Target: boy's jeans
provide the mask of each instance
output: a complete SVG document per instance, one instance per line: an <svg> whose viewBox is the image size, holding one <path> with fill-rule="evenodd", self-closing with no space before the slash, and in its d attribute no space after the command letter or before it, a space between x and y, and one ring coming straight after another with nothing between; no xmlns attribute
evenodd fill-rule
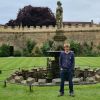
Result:
<svg viewBox="0 0 100 100"><path fill-rule="evenodd" d="M64 94L64 82L67 81L69 82L69 93L73 93L73 81L72 83L73 74L71 70L72 69L62 69L60 72L61 83L60 86L60 93Z"/></svg>

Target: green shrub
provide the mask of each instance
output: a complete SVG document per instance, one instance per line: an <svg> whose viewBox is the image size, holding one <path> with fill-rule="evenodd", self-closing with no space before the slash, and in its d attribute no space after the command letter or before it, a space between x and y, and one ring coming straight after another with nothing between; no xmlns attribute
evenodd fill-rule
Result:
<svg viewBox="0 0 100 100"><path fill-rule="evenodd" d="M14 52L14 56L17 57L21 56L21 54L22 56L21 51L17 50L15 51Z"/></svg>
<svg viewBox="0 0 100 100"><path fill-rule="evenodd" d="M10 56L10 46L5 44L3 44L0 48L0 57L6 57Z"/></svg>
<svg viewBox="0 0 100 100"><path fill-rule="evenodd" d="M45 57L47 54L46 52L51 49L53 42L49 40L45 41L47 42L44 42L42 47L41 48L42 53Z"/></svg>
<svg viewBox="0 0 100 100"><path fill-rule="evenodd" d="M75 41L70 41L70 46L72 51L75 51L73 52L77 55L76 56L81 54L81 47L80 43L79 43Z"/></svg>
<svg viewBox="0 0 100 100"><path fill-rule="evenodd" d="M23 54L22 55L27 57L32 56L26 48L23 49Z"/></svg>
<svg viewBox="0 0 100 100"><path fill-rule="evenodd" d="M82 46L82 50L81 50L83 55L86 56L94 56L93 49L93 45L92 41L89 45L87 42L84 42Z"/></svg>
<svg viewBox="0 0 100 100"><path fill-rule="evenodd" d="M94 44L93 46L93 42L89 43L85 42L82 44L79 43L75 41L70 41L71 49L72 50L74 51L76 56L99 56L100 54L99 50L100 52L100 47L98 45L97 47L97 51L94 51L93 48Z"/></svg>
<svg viewBox="0 0 100 100"><path fill-rule="evenodd" d="M38 47L36 47L35 50L35 56L41 56L42 53L40 48Z"/></svg>
<svg viewBox="0 0 100 100"><path fill-rule="evenodd" d="M28 40L26 44L26 47L29 53L32 53L32 51L36 44L36 42L29 40Z"/></svg>
<svg viewBox="0 0 100 100"><path fill-rule="evenodd" d="M32 50L33 50L36 44L36 42L34 41L28 40L26 44L26 46L23 50L23 56L27 56L30 57L28 56L33 56Z"/></svg>

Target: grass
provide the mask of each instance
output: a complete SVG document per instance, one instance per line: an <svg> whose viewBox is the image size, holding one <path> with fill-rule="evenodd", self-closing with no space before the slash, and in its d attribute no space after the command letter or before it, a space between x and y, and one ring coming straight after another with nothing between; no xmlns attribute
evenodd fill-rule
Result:
<svg viewBox="0 0 100 100"><path fill-rule="evenodd" d="M3 87L3 83L0 83L0 100L63 100L61 99L65 100L69 99L70 100L100 100L100 84L90 85L78 85L80 86L75 85L75 92L76 96L74 97L70 97L68 94L68 87L69 86L65 87L65 96L61 97L57 97L59 88L59 86L45 87L33 87L33 91L31 94L29 91L29 87L16 85L10 84L5 88ZM4 80L6 78L12 73L19 68L24 68L29 69L35 67L39 67L41 66L46 67L46 57L15 57L17 58L9 57L3 57L5 58L0 58L0 70L6 70L1 73L3 74L0 74L0 80ZM76 66L81 66L81 68L88 67L86 66L91 66L91 68L100 68L100 57L76 57L75 62L76 62ZM11 69L15 69L16 70L11 70Z"/></svg>
<svg viewBox="0 0 100 100"><path fill-rule="evenodd" d="M29 92L29 88L24 86L13 85L9 85L5 88L2 87L3 84L0 84L0 100L100 100L100 84L92 85L83 85L77 86L75 85L74 87L75 91L75 95L77 96L73 97L70 97L68 94L68 86L65 87L65 95L62 97L57 97L59 89L59 86L55 86L49 87L51 86L45 87L33 87L33 92L31 93Z"/></svg>
<svg viewBox="0 0 100 100"><path fill-rule="evenodd" d="M30 67L28 68L36 66L39 67L41 66L46 67L47 59L46 57L7 57L9 58L5 57L4 58L0 58L0 69L4 70L8 69L15 68L15 69L21 67L19 68L25 67L23 68L28 67ZM96 67L100 67L100 57L76 57L75 60L76 64L74 65L82 67L84 66L88 67L86 66L90 66L94 68Z"/></svg>
<svg viewBox="0 0 100 100"><path fill-rule="evenodd" d="M85 67L90 66L88 67L96 68L100 67L100 57L76 57L76 66Z"/></svg>
<svg viewBox="0 0 100 100"><path fill-rule="evenodd" d="M47 65L46 66L47 62L47 58L45 57L3 57L5 58L0 58L0 70L5 70L2 72L4 73L0 75L0 80L3 80L7 77L12 73L14 72L12 71L18 70L16 69L21 68L30 69L36 67L46 67ZM76 64L75 62L76 67L79 66L82 68L83 68L87 67L86 68L90 66L92 68L100 68L100 57L76 57L75 60Z"/></svg>

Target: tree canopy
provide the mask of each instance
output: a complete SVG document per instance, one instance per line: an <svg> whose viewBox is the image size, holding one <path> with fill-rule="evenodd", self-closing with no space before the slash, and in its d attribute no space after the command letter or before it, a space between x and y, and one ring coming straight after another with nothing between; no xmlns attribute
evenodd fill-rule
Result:
<svg viewBox="0 0 100 100"><path fill-rule="evenodd" d="M55 26L56 22L55 16L54 15L51 10L47 7L33 7L30 5L26 6L24 8L20 9L19 10L17 16L18 17L14 20L12 19L7 23L6 24L6 25L11 26L21 26L19 25L25 26L29 26L27 27L32 26L41 26L46 25L47 26L51 25Z"/></svg>

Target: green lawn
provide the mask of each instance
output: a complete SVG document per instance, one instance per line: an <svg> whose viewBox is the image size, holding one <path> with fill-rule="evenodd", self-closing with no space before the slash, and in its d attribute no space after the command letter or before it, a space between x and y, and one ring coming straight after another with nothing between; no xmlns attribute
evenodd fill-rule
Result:
<svg viewBox="0 0 100 100"><path fill-rule="evenodd" d="M83 67L87 67L88 66L89 67L96 68L100 67L100 57L76 57L75 62L76 60L76 66L79 65L77 66Z"/></svg>
<svg viewBox="0 0 100 100"><path fill-rule="evenodd" d="M0 58L0 70L6 70L2 72L4 73L0 75L0 77L1 75L0 80L3 80L12 73L13 73L13 71L17 70L19 68L23 68L28 69L36 67L42 67L40 66L44 67L48 66L46 65L47 63L47 58L45 57L3 57L5 58ZM76 65L75 63L76 67L80 66L82 68L90 67L93 68L100 68L100 57L76 57L75 59ZM16 70L13 70L14 69Z"/></svg>
<svg viewBox="0 0 100 100"><path fill-rule="evenodd" d="M65 95L62 97L57 97L59 89L59 86L47 87L33 87L33 92L31 93L29 92L29 88L25 86L11 85L7 84L9 85L5 88L2 87L3 84L0 83L0 100L100 100L100 84L92 85L83 85L77 86L75 85L74 87L75 91L75 95L77 96L73 97L70 97L68 94L68 86L65 87Z"/></svg>
<svg viewBox="0 0 100 100"><path fill-rule="evenodd" d="M23 68L28 67L30 68L31 67L37 66L37 67L41 66L46 67L46 63L47 63L46 57L7 57L9 58L5 57L7 58L3 57L5 58L0 58L0 69L7 70L5 69L17 68L21 67L19 68L25 67ZM100 67L100 57L76 57L75 60L76 64L74 65L82 67L84 66L85 67L89 67L90 66L94 68L96 67Z"/></svg>
<svg viewBox="0 0 100 100"><path fill-rule="evenodd" d="M68 87L69 86L65 87L65 93L66 93L64 97L57 97L59 88L58 86L49 87L33 87L33 92L31 93L29 92L29 88L25 86L23 86L8 84L9 85L5 88L3 88L3 83L0 83L0 100L68 100L66 99L73 100L100 100L100 84L90 85L82 85L76 86L75 84L75 92L76 96L74 98L69 96L68 95ZM0 81L5 79L6 78L12 73L19 68L28 68L39 67L41 66L46 67L46 57L15 57L17 58L11 57L5 58L0 58L0 70L6 70L1 73L3 74L0 74ZM76 57L75 62L76 62L76 66L81 66L79 67L84 68L90 66L92 68L100 68L100 57ZM16 70L13 70L14 69Z"/></svg>

